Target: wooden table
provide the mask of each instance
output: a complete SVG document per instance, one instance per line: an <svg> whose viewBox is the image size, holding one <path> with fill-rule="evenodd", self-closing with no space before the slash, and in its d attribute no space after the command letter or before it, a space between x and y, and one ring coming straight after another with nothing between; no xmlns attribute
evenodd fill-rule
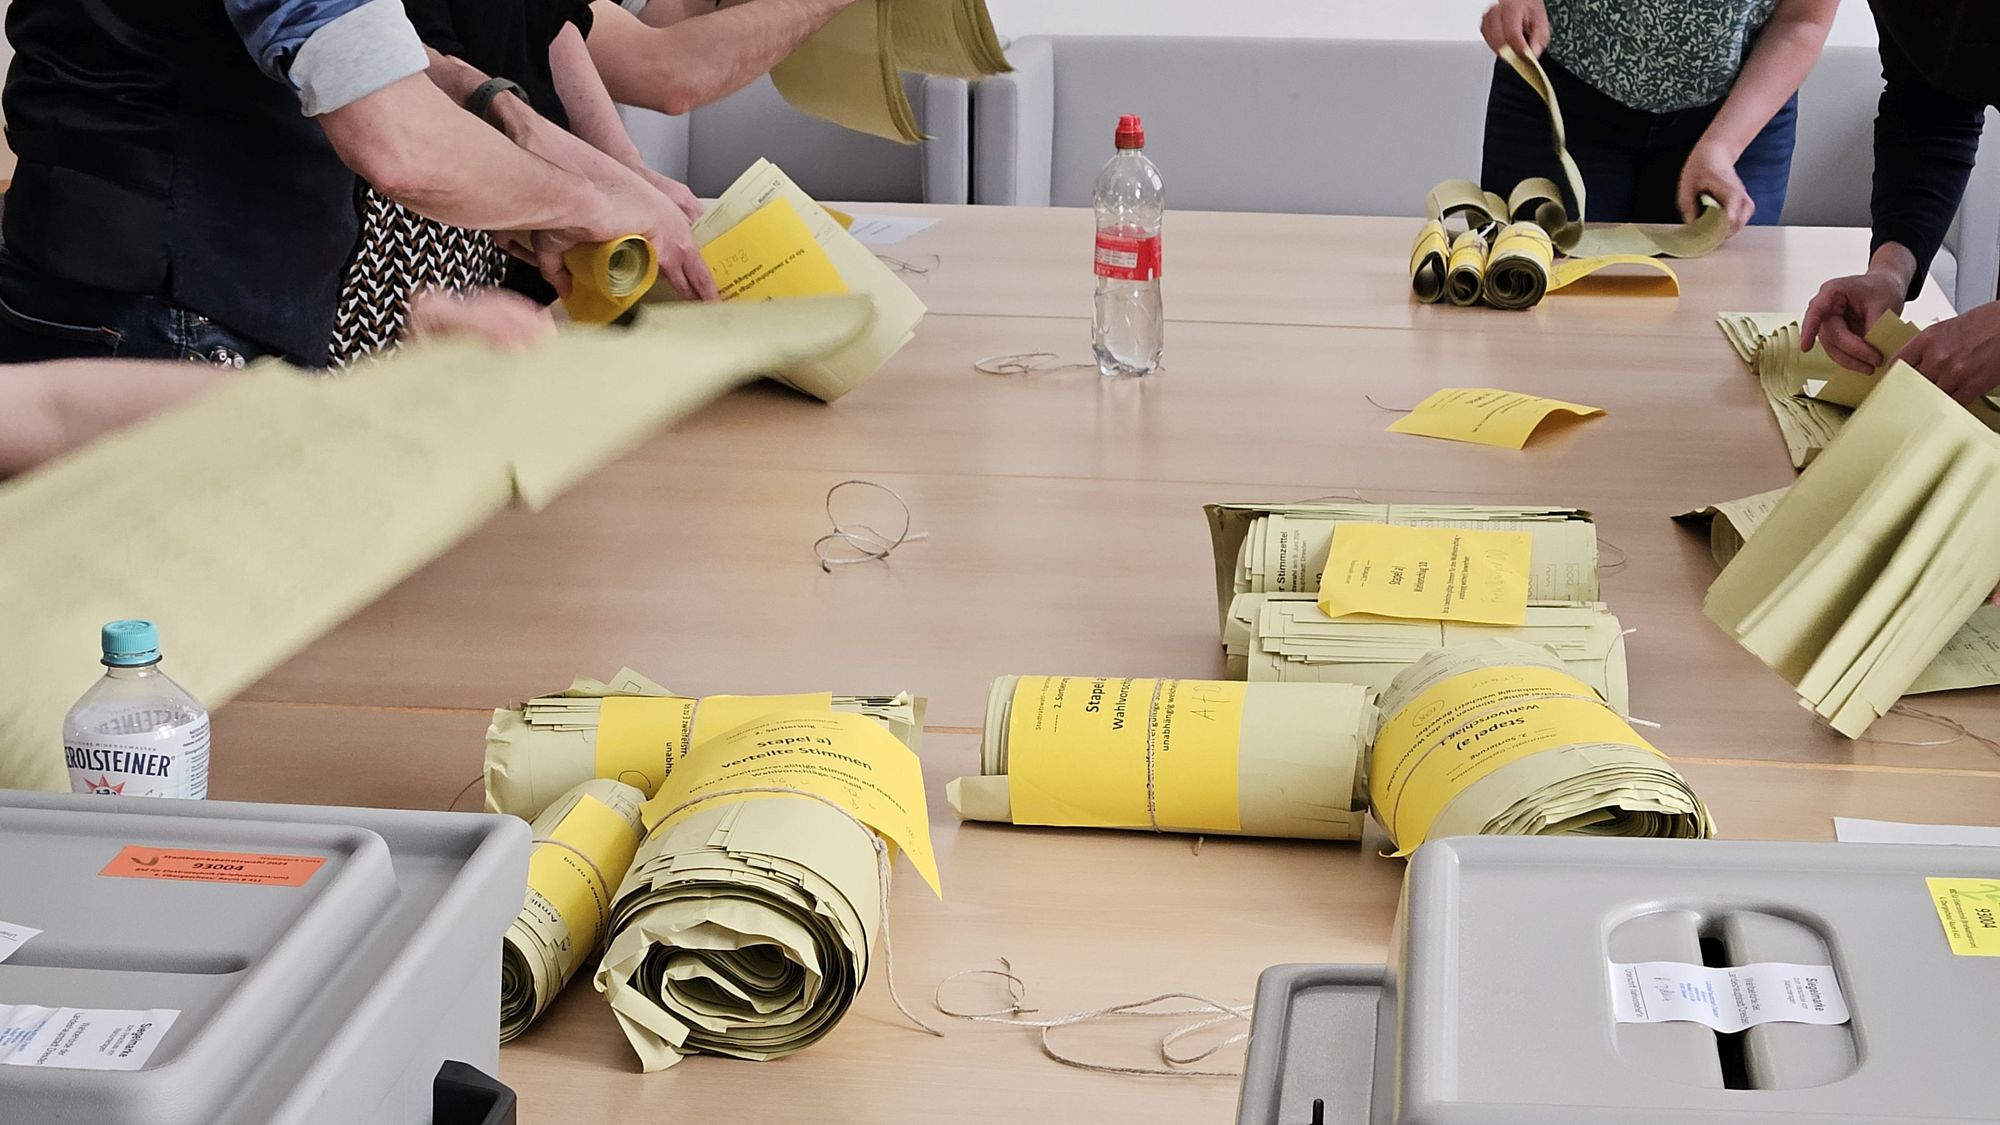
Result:
<svg viewBox="0 0 2000 1125"><path fill-rule="evenodd" d="M932 699L924 751L947 901L900 877L893 933L903 997L923 1012L942 978L1009 959L1043 1012L1058 1013L1176 990L1247 1001L1258 970L1283 960L1379 961L1403 865L1364 846L1209 839L1197 855L1185 838L957 825L942 802L943 781L975 770L987 682L1003 673L1219 675L1221 666L1203 502L1354 494L1381 501L1550 502L1594 509L1607 544L1604 595L1629 628L1634 712L1666 724L1658 737L1734 838L1830 839L1830 816L2000 824L2000 757L1971 740L1925 747L1849 742L1813 724L1783 683L1700 618L1700 595L1715 573L1703 537L1669 522L1674 512L1783 485L1794 477L1754 381L1712 325L1716 310L1800 308L1822 279L1860 264L1864 231L1750 230L1711 259L1683 264L1680 298L1556 295L1528 314L1414 306L1405 291L1409 221L1175 213L1168 263L1169 371L1145 381L1106 382L1087 369L1000 378L971 371L974 358L1025 350L1088 358L1087 216L1079 211L893 207L944 221L887 253L929 269L912 283L934 310L917 337L876 379L829 408L764 385L739 392L587 481L543 514L506 514L217 713L215 797L445 808L478 774L489 709L629 663L682 692L911 689ZM865 1122L1127 1120L1221 1124L1233 1119L1234 1084L1092 1075L1044 1060L1030 1031L947 1021L942 1040L903 1026L878 978L834 1036L803 1054L766 1066L697 1057L662 1075L640 1076L603 1002L582 983L503 1057L503 1074L523 1095L523 1121ZM1449 385L1499 386L1591 403L1610 413L1508 452L1383 433L1395 408ZM895 487L931 536L883 564L819 571L809 546L825 529L825 490L853 476ZM1060 1045L1098 1061L1141 1065L1165 1023L1077 1028ZM2000 692L1962 692L1921 703L1983 733L2000 735ZM1884 739L1935 740L1928 726L1894 718L1875 728ZM991 984L953 984L957 1004L998 1006ZM1911 315L1942 314L1933 296Z"/></svg>

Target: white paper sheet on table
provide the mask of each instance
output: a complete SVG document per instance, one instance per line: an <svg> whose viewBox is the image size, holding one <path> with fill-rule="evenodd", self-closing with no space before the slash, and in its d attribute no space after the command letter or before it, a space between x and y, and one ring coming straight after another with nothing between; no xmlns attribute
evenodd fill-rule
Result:
<svg viewBox="0 0 2000 1125"><path fill-rule="evenodd" d="M895 215L855 215L847 232L864 245L878 247L895 245L933 226L938 222L938 218Z"/></svg>
<svg viewBox="0 0 2000 1125"><path fill-rule="evenodd" d="M1907 844L1938 844L2000 847L2000 827L1907 823L1843 817L1834 817L1835 838L1840 842Z"/></svg>

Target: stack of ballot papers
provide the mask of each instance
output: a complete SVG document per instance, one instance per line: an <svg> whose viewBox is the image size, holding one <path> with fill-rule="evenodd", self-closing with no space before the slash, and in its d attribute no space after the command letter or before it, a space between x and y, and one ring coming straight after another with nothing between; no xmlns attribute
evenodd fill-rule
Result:
<svg viewBox="0 0 2000 1125"><path fill-rule="evenodd" d="M693 233L724 302L761 302L784 298L853 293L868 296L876 315L866 333L841 350L780 368L775 378L796 390L830 403L875 373L911 339L928 309L885 262L855 239L839 219L805 193L779 167L761 158L740 176L693 226ZM670 286L656 284L646 295L649 302L673 302L680 299Z"/></svg>
<svg viewBox="0 0 2000 1125"><path fill-rule="evenodd" d="M1912 694L2000 685L2000 606L1982 603L1904 693ZM1688 523L1710 522L1711 553L1719 565L1726 567L1746 542L1759 528L1790 489L1780 489L1739 500L1723 502L1674 517Z"/></svg>
<svg viewBox="0 0 2000 1125"><path fill-rule="evenodd" d="M1592 602L1598 597L1598 553L1596 531L1589 512L1566 508L1412 504L1353 503L1248 504L1211 504L1206 506L1216 567L1218 608L1226 616L1234 596L1246 593L1318 592L1336 526L1345 522L1479 530L1523 531L1532 537L1529 597L1537 601Z"/></svg>
<svg viewBox="0 0 2000 1125"><path fill-rule="evenodd" d="M1792 313L1722 312L1718 314L1717 322L1732 347L1746 365L1753 365L1763 342L1785 326L1798 324L1800 318Z"/></svg>
<svg viewBox="0 0 2000 1125"><path fill-rule="evenodd" d="M1704 609L1708 617L1797 688L1802 703L1849 737L1857 737L1909 690L2000 583L2000 521L1992 518L2000 499L2000 438L1913 369L1894 363L1834 441L1772 510L1710 588Z"/></svg>
<svg viewBox="0 0 2000 1125"><path fill-rule="evenodd" d="M868 973L884 919L892 848L905 855L934 891L940 886L929 836L922 772L916 755L872 721L854 714L791 712L768 716L699 744L642 811L649 831L614 901L609 942L594 978L646 1071L661 1069L702 1051L753 1060L769 1060L803 1049L827 1035L847 1011Z"/></svg>
<svg viewBox="0 0 2000 1125"><path fill-rule="evenodd" d="M175 679L213 709L514 502L540 508L596 468L741 382L773 368L791 369L842 350L873 322L861 297L830 297L752 305L648 308L629 329L575 329L522 352L499 352L469 341L438 341L407 347L333 377L308 377L277 361L256 365L193 402L98 439L81 450L0 486L0 637L10 668L0 703L0 787L69 790L60 737L63 714L92 683L102 623L143 613L171 638ZM102 545L106 527L145 545L143 565Z"/></svg>
<svg viewBox="0 0 2000 1125"><path fill-rule="evenodd" d="M857 713L877 721L914 751L919 742L925 701L909 695L860 696L819 693L788 695L683 697L624 667L609 683L579 676L565 692L531 699L518 708L495 710L487 733L484 775L487 810L533 819L550 803L582 781L600 777L618 779L652 798L676 763L701 742L767 713L800 709Z"/></svg>
<svg viewBox="0 0 2000 1125"><path fill-rule="evenodd" d="M973 79L1011 71L984 0L859 0L848 5L771 70L772 83L787 102L800 111L855 130L908 144L926 139L904 91L901 71Z"/></svg>
<svg viewBox="0 0 2000 1125"><path fill-rule="evenodd" d="M1706 807L1660 753L1636 733L1618 708L1564 670L1563 662L1535 646L1499 637L1432 652L1399 675L1380 701L1381 723L1374 740L1367 775L1371 808L1401 854L1409 854L1428 839L1454 835L1525 835L1576 834L1657 838L1705 838L1715 831Z"/></svg>
<svg viewBox="0 0 2000 1125"><path fill-rule="evenodd" d="M644 832L640 810L645 798L637 789L609 779L592 779L578 785L532 820L533 842L523 909L503 939L500 1039L503 1043L515 1038L549 1006L599 944L610 920L611 896L628 871Z"/></svg>
<svg viewBox="0 0 2000 1125"><path fill-rule="evenodd" d="M1530 602L1522 626L1502 626L1443 621L1423 621L1362 615L1328 617L1311 594L1242 594L1232 602L1223 638L1229 676L1256 682L1329 682L1358 684L1380 692L1409 665L1437 649L1483 638L1507 638L1537 646L1561 658L1568 672L1623 710L1628 696L1624 630L1604 603Z"/></svg>
<svg viewBox="0 0 2000 1125"><path fill-rule="evenodd" d="M1007 675L991 685L979 776L956 778L947 785L947 798L960 818L1001 823L1325 839L1360 839L1365 816L1360 767L1377 716L1369 690L1353 684L1252 684L1193 680Z"/></svg>

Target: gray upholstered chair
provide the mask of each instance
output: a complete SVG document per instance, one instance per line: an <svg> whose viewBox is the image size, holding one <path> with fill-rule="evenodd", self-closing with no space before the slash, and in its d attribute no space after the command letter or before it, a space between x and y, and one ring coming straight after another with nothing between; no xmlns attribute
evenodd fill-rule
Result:
<svg viewBox="0 0 2000 1125"><path fill-rule="evenodd" d="M722 100L677 117L625 106L620 110L647 164L690 185L699 196L718 196L757 157L771 158L813 197L828 201L864 201L964 203L969 201L970 109L966 81L908 74L904 82L919 124L932 139L910 147L842 128L791 109L766 77Z"/></svg>
<svg viewBox="0 0 2000 1125"><path fill-rule="evenodd" d="M982 203L1088 206L1093 178L1110 152L1112 128L1121 112L1145 114L1150 152L1167 180L1170 206L1189 209L1415 215L1431 185L1444 178L1477 176L1492 55L1479 42L1079 36L1023 38L1008 47L1015 72L984 81L973 93L973 200ZM1798 148L1784 222L1817 225L1867 225L1873 117L1882 81L1873 47L1831 47L1802 92ZM2000 158L1978 171L1932 276L1960 309L1993 299L2000 268Z"/></svg>

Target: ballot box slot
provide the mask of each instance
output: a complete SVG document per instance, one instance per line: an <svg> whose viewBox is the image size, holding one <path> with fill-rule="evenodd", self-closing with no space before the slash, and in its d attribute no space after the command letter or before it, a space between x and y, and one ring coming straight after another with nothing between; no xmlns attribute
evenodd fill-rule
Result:
<svg viewBox="0 0 2000 1125"><path fill-rule="evenodd" d="M1744 1033L1714 1032L1723 1088L1737 1090L1755 1088L1748 1071L1745 1059L1746 1051ZM1703 932L1699 939L1703 965L1713 968L1727 968L1733 965L1726 941L1719 931L1712 929Z"/></svg>

